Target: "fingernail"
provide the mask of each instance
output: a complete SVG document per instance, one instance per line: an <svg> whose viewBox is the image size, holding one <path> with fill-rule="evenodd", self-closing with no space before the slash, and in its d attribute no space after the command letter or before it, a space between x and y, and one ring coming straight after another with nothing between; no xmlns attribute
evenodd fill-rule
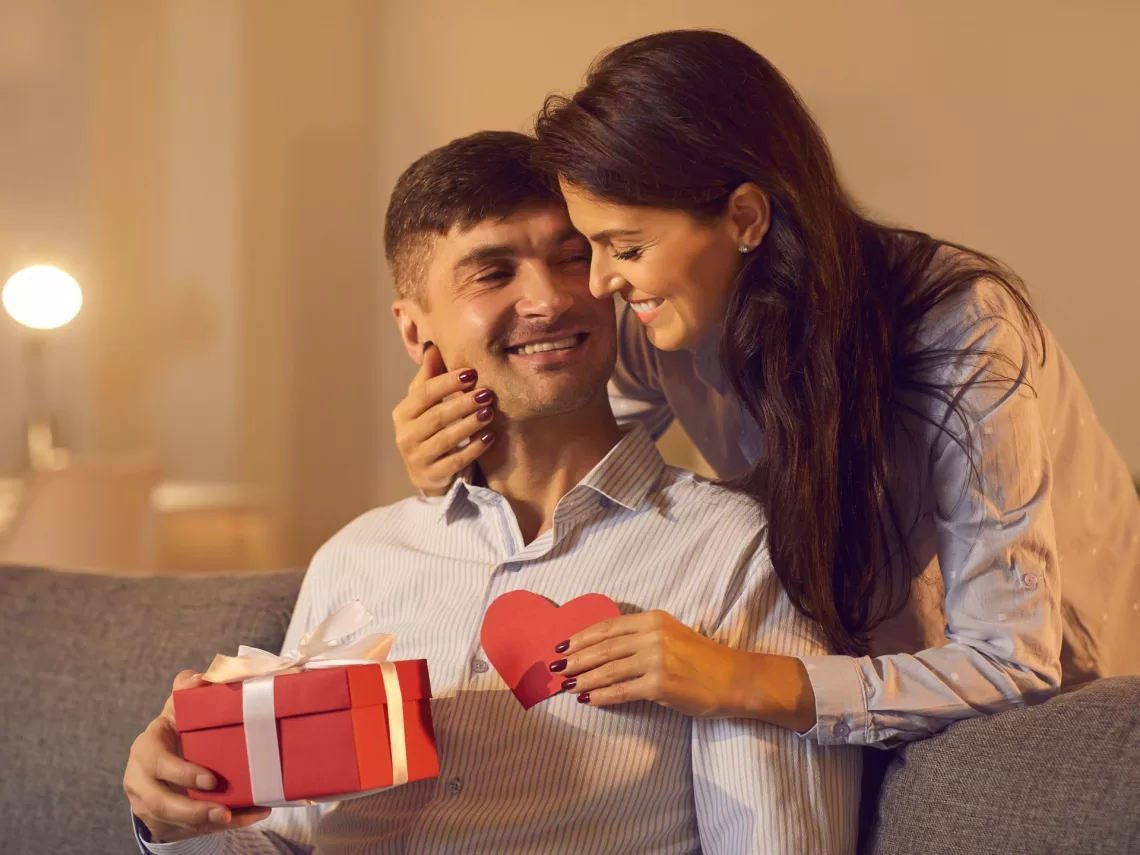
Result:
<svg viewBox="0 0 1140 855"><path fill-rule="evenodd" d="M493 418L494 412L492 408L487 407L480 410L476 414L478 421L487 422Z"/></svg>
<svg viewBox="0 0 1140 855"><path fill-rule="evenodd" d="M476 371L472 369L469 369L459 373L458 378L462 384L470 384L475 382L478 376Z"/></svg>
<svg viewBox="0 0 1140 855"><path fill-rule="evenodd" d="M556 673L564 671L567 665L567 659L559 659L550 664L550 671Z"/></svg>
<svg viewBox="0 0 1140 855"><path fill-rule="evenodd" d="M223 808L214 808L209 812L208 817L210 821L215 824L224 824L228 822L228 811Z"/></svg>
<svg viewBox="0 0 1140 855"><path fill-rule="evenodd" d="M590 701L590 697L589 693L585 693L578 696L577 701L581 704L589 704Z"/></svg>
<svg viewBox="0 0 1140 855"><path fill-rule="evenodd" d="M488 404L493 398L493 393L489 390L482 390L474 395L474 401L478 404Z"/></svg>
<svg viewBox="0 0 1140 855"><path fill-rule="evenodd" d="M212 775L204 774L199 774L196 779L196 785L199 790L212 790L215 785L215 781Z"/></svg>
<svg viewBox="0 0 1140 855"><path fill-rule="evenodd" d="M488 431L480 436L481 441L485 444L489 444L494 441L495 435L493 431Z"/></svg>
<svg viewBox="0 0 1140 855"><path fill-rule="evenodd" d="M576 678L571 678L564 681L561 686L562 690L567 692L571 691L576 687L577 683Z"/></svg>
<svg viewBox="0 0 1140 855"><path fill-rule="evenodd" d="M434 342L430 340L424 342L423 347L423 352L425 353L434 346Z"/></svg>
<svg viewBox="0 0 1140 855"><path fill-rule="evenodd" d="M569 648L570 644L569 640L565 640L556 645L555 649L556 653L565 653Z"/></svg>

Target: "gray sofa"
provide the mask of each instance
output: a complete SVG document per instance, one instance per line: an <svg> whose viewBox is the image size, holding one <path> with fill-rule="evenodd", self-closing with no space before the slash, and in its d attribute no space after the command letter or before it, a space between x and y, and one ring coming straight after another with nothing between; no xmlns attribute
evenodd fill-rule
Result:
<svg viewBox="0 0 1140 855"><path fill-rule="evenodd" d="M173 674L185 667L204 669L216 651L234 651L240 642L274 650L280 645L303 574L296 572L215 577L113 577L0 567L0 852L4 855L97 855L135 852L121 776L131 742L163 705ZM1140 853L1140 677L1099 682L1040 706L956 725L941 735L888 756L875 751L884 771L880 792L869 774L864 849L876 855Z"/></svg>

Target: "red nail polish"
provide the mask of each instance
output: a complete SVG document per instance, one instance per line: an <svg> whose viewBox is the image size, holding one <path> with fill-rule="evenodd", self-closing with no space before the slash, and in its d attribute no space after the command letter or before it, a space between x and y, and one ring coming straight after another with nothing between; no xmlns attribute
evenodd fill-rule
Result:
<svg viewBox="0 0 1140 855"><path fill-rule="evenodd" d="M487 422L493 418L494 412L492 408L487 407L480 410L476 413L478 421Z"/></svg>
<svg viewBox="0 0 1140 855"><path fill-rule="evenodd" d="M487 404L491 402L493 398L493 393L489 390L482 390L474 395L474 401L478 404Z"/></svg>
<svg viewBox="0 0 1140 855"><path fill-rule="evenodd" d="M476 371L472 369L469 369L459 373L458 378L462 384L470 384L475 382L478 376Z"/></svg>
<svg viewBox="0 0 1140 855"><path fill-rule="evenodd" d="M564 659L554 661L550 665L550 671L556 673L563 671L567 665L567 660Z"/></svg>
<svg viewBox="0 0 1140 855"><path fill-rule="evenodd" d="M577 701L582 704L590 704L590 697L589 693L585 693L578 696Z"/></svg>
<svg viewBox="0 0 1140 855"><path fill-rule="evenodd" d="M575 688L577 684L577 680L575 678L571 678L564 681L561 686L562 690L567 692L571 691Z"/></svg>
<svg viewBox="0 0 1140 855"><path fill-rule="evenodd" d="M489 444L494 441L495 435L493 431L488 431L481 435L480 440L485 444Z"/></svg>
<svg viewBox="0 0 1140 855"><path fill-rule="evenodd" d="M556 653L565 653L569 648L570 644L569 640L565 640L556 645L555 649Z"/></svg>

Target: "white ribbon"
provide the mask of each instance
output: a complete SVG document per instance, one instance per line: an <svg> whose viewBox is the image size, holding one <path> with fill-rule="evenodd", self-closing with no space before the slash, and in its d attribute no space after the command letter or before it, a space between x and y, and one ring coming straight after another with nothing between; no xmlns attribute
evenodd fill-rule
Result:
<svg viewBox="0 0 1140 855"><path fill-rule="evenodd" d="M312 804L311 800L285 801L274 702L273 680L277 676L304 671L364 664L380 664L386 695L394 787L408 782L407 753L402 694L395 665L386 661L395 637L387 634L371 634L341 648L341 640L367 625L373 618L357 599L333 613L302 638L297 648L279 656L254 647L241 646L237 657L217 655L202 678L213 683L242 682L243 722L254 805L272 807Z"/></svg>
<svg viewBox="0 0 1140 855"><path fill-rule="evenodd" d="M257 805L273 805L285 802L274 706L274 676L252 678L242 682L243 721L251 785L252 801Z"/></svg>

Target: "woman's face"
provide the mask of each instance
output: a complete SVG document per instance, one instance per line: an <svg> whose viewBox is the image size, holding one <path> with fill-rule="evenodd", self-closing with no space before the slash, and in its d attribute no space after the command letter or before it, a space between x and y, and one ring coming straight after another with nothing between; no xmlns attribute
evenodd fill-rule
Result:
<svg viewBox="0 0 1140 855"><path fill-rule="evenodd" d="M630 305L638 318L646 326L649 339L659 349L672 351L692 346L710 330L721 325L729 293L742 262L739 247L743 241L736 220L728 214L710 223L700 223L686 212L659 208L625 206L602 201L564 182L562 188L574 226L591 241L592 251L590 289L599 300L616 293Z"/></svg>

